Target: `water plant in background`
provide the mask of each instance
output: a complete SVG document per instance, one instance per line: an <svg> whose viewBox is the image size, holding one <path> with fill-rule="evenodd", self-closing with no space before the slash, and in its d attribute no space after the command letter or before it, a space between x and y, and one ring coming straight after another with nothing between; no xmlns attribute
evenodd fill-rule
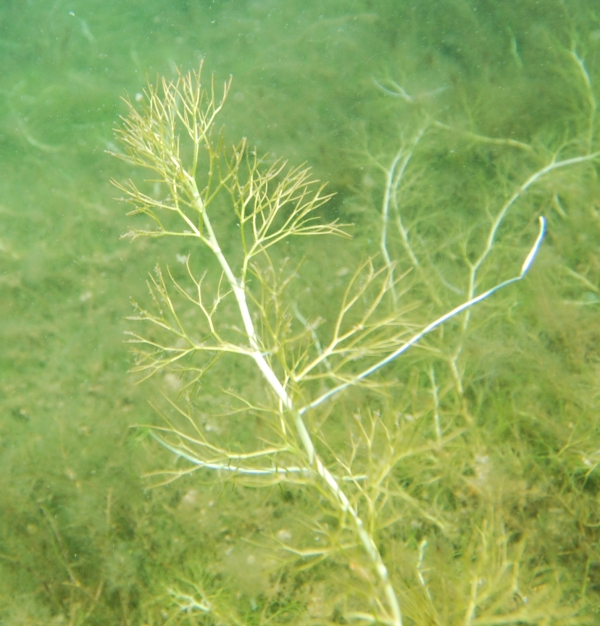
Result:
<svg viewBox="0 0 600 626"><path fill-rule="evenodd" d="M169 193L159 184L141 182L140 169L107 156L120 95L138 93L145 72L173 77L172 60L188 70L204 55L217 76L236 76L221 114L227 143L247 135L267 166L280 154L296 165L305 160L335 195L316 211L325 221L338 215L353 237L290 237L269 250L288 285L281 292L296 328L315 327L314 339L325 344L355 265L370 256L381 270L384 241L396 279L396 306L406 310L401 322L414 332L466 300L470 266L481 254L493 217L529 177L551 163L593 154L599 148L597 118L600 15L594 2L391 1L194 3L151 0L114 7L109 3L2 3L0 151L4 172L0 205L0 623L12 626L223 623L270 624L340 623L382 593L366 555L311 483L253 479L200 468L164 487L149 490L145 472L186 469L186 461L131 424L161 422L148 400L181 431L186 424L161 393L190 413L211 441L238 452L270 434L255 413L236 414L235 391L260 405L268 390L250 357L218 359L198 384L184 388L192 376L165 368L137 387L123 329L149 334L142 323L128 322L129 297L150 308L144 277L157 261L188 289L187 258L208 291L220 272L209 251L191 237L116 241L121 232L150 223L148 216L127 217L114 205L109 178L132 178L154 199ZM473 308L463 332L464 313L435 330L385 368L305 414L326 467L339 474L326 444L358 473L377 475L393 450L397 460L377 509L373 535L400 601L404 623L461 624L515 619L544 624L600 624L600 355L598 234L600 230L598 162L589 161L548 171L511 205L477 274L477 295L519 270L543 214L547 220L546 237L528 276ZM235 215L223 196L210 214L224 251L237 271L239 248ZM368 452L353 431L374 421L396 436L391 445L381 436ZM196 316L194 305L171 291L177 309L187 322ZM367 522L370 514L350 482L342 486ZM387 182L401 147L399 185ZM242 327L236 307L224 307L232 326ZM306 402L330 388L315 381ZM396 210L415 259L406 252Z"/></svg>
<svg viewBox="0 0 600 626"><path fill-rule="evenodd" d="M185 251L177 268L157 266L149 281L152 309L137 305L130 340L138 354L135 369L144 378L160 374L173 391L157 409L164 421L147 429L154 439L175 455L176 464L155 475L161 485L201 471L203 479L285 488L302 495L304 505L288 523L263 533L263 548L273 553L288 578L315 571L297 621L439 624L541 623L548 619L570 619L577 611L562 604L560 582L528 550L528 540L507 513L515 505L494 500L502 482L482 441L473 441L473 420L466 400L465 347L472 323L472 307L526 276L542 243L546 222L539 214L519 215L509 226L517 236L498 243L517 202L539 182L560 171L598 158L591 150L563 156L559 150L523 179L467 233L451 232L432 249L402 212L403 194L413 192L414 180L406 184L408 166L424 136L453 130L440 122L428 122L413 140L403 143L384 170L379 255L367 255L352 268L338 268L332 259L310 275L311 260L301 261L309 245L294 244L292 238L347 236L347 225L323 219L329 197L307 169L261 158L242 141L231 147L216 125L231 84L218 91L213 80L205 81L200 70L148 86L139 110L132 102L117 134L126 152L120 157L153 173L147 183L117 183L140 221L126 236L179 239ZM168 591L176 608L209 623L241 621L234 607L223 608L218 591L193 580L185 590L174 586ZM289 621L293 594L298 605L297 590L261 609L259 624ZM326 311L314 310L317 290L333 303ZM398 359L417 343L423 349L402 367ZM506 140L504 145L529 151L531 147ZM284 577L272 575L270 585L277 589ZM249 559L248 567L258 572L264 566ZM493 138L477 137L484 144L504 143Z"/></svg>

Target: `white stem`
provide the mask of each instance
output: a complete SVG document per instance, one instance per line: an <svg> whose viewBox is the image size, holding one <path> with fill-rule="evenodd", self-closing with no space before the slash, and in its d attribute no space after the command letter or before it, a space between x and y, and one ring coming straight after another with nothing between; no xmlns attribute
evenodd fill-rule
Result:
<svg viewBox="0 0 600 626"><path fill-rule="evenodd" d="M543 240L546 224L545 218L540 216L539 220L540 224L539 232L535 242L525 260L523 264L519 275L501 283L481 294L468 300L435 320L392 353L354 377L350 380L331 389L309 404L298 410L301 416L310 409L317 407L328 399L371 375L378 370L394 360L432 331L450 319L485 299L506 286L523 279L530 268Z"/></svg>
<svg viewBox="0 0 600 626"><path fill-rule="evenodd" d="M389 578L389 573L372 538L365 529L364 523L335 478L326 467L317 454L312 440L300 413L294 409L292 400L262 353L248 306L243 279L237 279L221 249L202 201L195 188L196 207L201 215L206 232L205 241L217 259L234 293L252 351L251 356L286 410L292 414L297 432L307 455L309 463L324 482L337 501L342 511L348 513L352 519L359 538L382 584L387 601L392 613L393 626L402 626L401 612L395 592Z"/></svg>

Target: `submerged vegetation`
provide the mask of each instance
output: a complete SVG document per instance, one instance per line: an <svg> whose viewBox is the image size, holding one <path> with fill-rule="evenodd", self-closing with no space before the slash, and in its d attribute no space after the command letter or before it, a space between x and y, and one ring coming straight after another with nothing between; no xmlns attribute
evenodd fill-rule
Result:
<svg viewBox="0 0 600 626"><path fill-rule="evenodd" d="M148 426L151 436L179 459L175 466L155 473L165 483L200 471L213 480L258 486L279 484L304 501L306 509L280 519L281 528L259 533L257 541L272 545L247 561L249 570L262 568L264 559L279 561L270 577L292 578L316 571L330 583L318 593L324 608L314 618L325 619L336 612L345 620L373 623L513 623L574 618L581 610L551 564L531 548L537 529L526 513L527 486L520 481L512 489L504 467L487 442L472 442L477 416L471 396L478 385L467 377L473 306L525 277L542 243L546 219L539 215L540 230L516 277L501 276L539 212L524 214L514 205L533 188L563 169L592 164L600 152L589 152L593 142L559 148L509 193L505 200L456 239L427 245L432 233L404 216L403 195L408 165L427 133L453 131L439 122L426 122L414 138L401 145L384 174L379 257L367 257L350 270L342 290L334 288L336 262L321 260L322 285L309 284L340 303L338 312L329 319L320 316L299 286L304 268L280 249L289 237L345 234L344 226L316 217L327 197L305 168L288 168L284 162L264 162L242 142L230 148L214 128L231 84L226 83L221 96L203 86L201 70L148 88L141 113L132 104L119 136L128 162L153 171L151 194L133 182L119 186L134 207L131 214L149 217L149 223L128 232L129 237L192 239L181 276L157 266L149 284L154 308L139 307L133 320L144 325L129 335L139 351L135 370L149 377L162 372L177 388L176 399L167 398L163 425ZM198 589L192 594L170 590L185 610L212 615L220 589ZM423 353L404 376L390 367L417 342ZM467 134L480 143L530 152L534 149L525 143ZM407 269L398 275L391 248L395 238ZM230 621L242 619L228 605L215 609L217 616L231 610ZM491 273L504 281L483 291ZM408 98L406 91L394 82L395 94ZM275 622L267 603L263 618ZM477 404L489 401L482 389ZM583 61L573 53L585 77Z"/></svg>
<svg viewBox="0 0 600 626"><path fill-rule="evenodd" d="M207 70L184 73L161 66L164 77L126 101L117 144L106 138L110 174L133 209L127 220L127 246L118 247L117 234L125 223L95 198L97 171L87 163L47 212L63 216L62 198L72 196L95 210L87 236L71 224L61 236L86 262L58 257L47 274L31 260L21 263L23 239L0 234L2 300L12 315L2 330L2 504L0 528L0 622L10 624L373 624L409 625L596 624L600 616L599 234L597 77L600 48L600 18L583 2L578 10L558 1L540 12L536 3L488 7L486 2L446 2L442 21L426 3L355 3L303 4L295 35L277 49L257 25L270 23L270 38L288 19L265 1L215 15L223 65L231 60L235 80L220 84ZM35 115L19 115L16 104L35 102L21 83L8 101L11 140L27 150L27 181L39 151L41 189L55 188L50 169L68 144L40 134ZM118 334L129 295L135 301L126 336L135 356L132 376ZM83 22L83 37L96 47L96 24ZM0 215L17 215L5 193ZM186 7L185 20L192 24L201 8ZM153 267L145 294L140 276ZM58 86L42 94L48 107ZM88 136L77 121L77 142ZM378 54L364 56L366 41ZM238 141L249 127L254 139Z"/></svg>

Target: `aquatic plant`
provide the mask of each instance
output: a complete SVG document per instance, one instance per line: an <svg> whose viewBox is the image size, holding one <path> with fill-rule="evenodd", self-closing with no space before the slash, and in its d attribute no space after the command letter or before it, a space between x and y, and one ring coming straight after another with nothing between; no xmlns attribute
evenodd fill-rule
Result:
<svg viewBox="0 0 600 626"><path fill-rule="evenodd" d="M417 250L398 205L405 172L416 145L429 130L449 131L441 122L427 125L413 140L400 147L384 170L379 257L365 256L348 274L347 284L340 290L333 263L319 269L324 285L309 285L339 302L336 314L311 310L314 294L300 289L303 274L300 259L288 259L292 237L347 236L348 225L321 219L329 197L307 168L261 158L242 141L231 147L215 125L230 88L230 80L218 94L213 78L206 87L200 69L147 87L140 109L128 101L128 114L117 133L126 153L116 155L153 173L148 183L116 183L144 222L127 233L126 237L173 238L183 242L187 253L179 255L183 270L157 266L148 283L154 308L137 305L130 340L138 355L135 369L144 379L161 372L175 394L167 395L162 424L146 426L152 437L176 456L177 465L156 475L161 485L196 472L212 473L216 480L256 486L293 484L314 495L301 522L309 528L296 543L287 529L272 535L272 547L303 563L302 568L331 562L339 582L343 618L401 626L404 613L418 623L532 623L547 614L548 595L536 569L529 571L522 562L526 542L512 536L492 504L491 459L484 453L474 455L469 490L483 497L486 513L472 537L460 537L451 519L462 507L448 500L450 492L467 501L464 460L453 447L466 428L442 424L441 407L450 397L469 427L461 362L473 306L526 277L542 243L546 221L540 216L536 237L530 215L520 232L531 233L528 248L520 245L521 265L511 276L479 292L482 268L488 268L502 227L516 202L533 186L554 172L598 158L592 151L560 158L558 152L521 182L477 230L478 242L465 236L460 264L466 269L466 289L450 288L461 300L448 307L439 285L449 286L430 250ZM427 349L448 363L452 382L441 385L431 364L394 401L395 374L385 375L411 347L431 336ZM454 602L452 584L425 564L429 542L442 549L437 533L460 544L463 587ZM169 590L179 610L206 615L220 615L216 600L196 582L187 591ZM400 272L389 239L393 219L399 247L408 261ZM390 528L400 526L399 535L411 536L387 558ZM428 300L432 306L420 307L412 288ZM430 527L433 532L410 532L401 526L412 524L414 528ZM429 321L421 317L438 309ZM418 547L406 547L420 536Z"/></svg>

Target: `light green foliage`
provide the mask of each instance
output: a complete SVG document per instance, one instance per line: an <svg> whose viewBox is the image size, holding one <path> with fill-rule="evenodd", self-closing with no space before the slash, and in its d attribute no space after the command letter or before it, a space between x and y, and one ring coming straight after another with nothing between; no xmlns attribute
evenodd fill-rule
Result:
<svg viewBox="0 0 600 626"><path fill-rule="evenodd" d="M599 240L598 129L599 15L595 0L494 2L487 0L276 0L29 3L1 2L0 185L0 624L17 625L243 625L395 622L393 592L406 626L487 624L596 625L600 620ZM148 171L109 156L120 151L112 131L122 112L121 137ZM139 213L129 218L117 209L111 180L123 182ZM546 237L524 280L520 270L539 233L539 216L547 218ZM197 103L197 76L179 75L174 67L195 68L204 57L204 99ZM455 314L408 347L406 343L452 310ZM504 283L492 296L457 313L454 309ZM166 76L144 95L145 76ZM133 108L119 101L129 92Z"/></svg>
<svg viewBox="0 0 600 626"><path fill-rule="evenodd" d="M325 200L305 169L286 169L282 163L264 167L255 155L248 155L243 142L228 155L221 142L213 137L213 122L224 101L217 103L213 88L206 94L199 71L162 84L161 93L150 87L142 114L132 108L120 136L130 162L153 170L168 190L168 197L152 198L133 184L122 188L136 207L133 212L148 215L158 228L133 231L131 235L193 237L211 251L219 274L209 277L208 290L204 280L210 270L197 277L186 260L191 289L172 278L167 284L159 267L150 287L158 312L140 311L135 320L148 322L165 333L165 341L153 335L135 335L133 340L144 347L137 369L155 371L171 368L192 376L184 384L206 384L206 370L219 371L215 364L219 356L237 356L254 363L269 391L246 397L243 390L222 390L239 398L232 408L237 421L257 417L265 432L250 449L241 438L233 450L206 436L192 409L175 407L187 423L185 431L169 424L164 435L155 435L163 445L194 464L194 469L205 468L255 480L266 476L270 482L289 479L312 482L330 499L343 531L346 516L377 574L394 623L401 624L400 609L388 575L373 538L340 483L358 480L349 466L347 475L335 477L316 452L314 440L319 431L306 425L300 400L309 394L304 384L330 380L334 384L359 384L351 364L357 360L391 351L401 338L395 314L378 315L391 275L390 270L375 271L370 261L359 268L346 293L329 342L322 346L316 339L315 323L294 324L290 311L279 299L282 289L279 272L270 248L292 236L340 234L336 223L320 224L313 214ZM238 269L221 249L217 207L222 193L235 213L239 235ZM187 324L170 293L171 288L197 309ZM180 156L188 151L178 129L183 128L191 143L187 165ZM232 326L226 307L238 309L239 325ZM164 224L163 213L174 213L180 224ZM198 355L205 357L186 365L185 361ZM250 289L250 274L259 289Z"/></svg>
<svg viewBox="0 0 600 626"><path fill-rule="evenodd" d="M131 214L149 217L151 226L136 227L127 236L192 238L183 278L157 267L149 285L155 309L138 308L133 320L144 324L130 336L139 349L136 370L148 376L160 373L178 389L177 399L168 399L162 413L166 424L149 427L153 437L180 460L175 468L158 472L164 483L197 472L254 486L291 483L307 499L308 511L301 512L302 529L270 529L274 563L267 550L258 557L239 548L230 568L240 571L245 558L255 584L241 587L253 597L282 566L291 577L295 567L325 571L330 584L317 593L324 604L312 617L323 619L330 596L345 619L399 625L406 619L418 623L537 623L550 615L556 622L576 616L577 605L565 606L557 576L528 551L527 529L511 525L506 513L514 493L506 488L503 465L476 431L468 394L466 343L472 324L471 307L525 276L539 250L545 222L518 275L481 292L482 274L498 273L497 241L510 222L528 230L533 217L512 216L521 197L556 172L592 163L599 155L589 151L563 156L561 149L535 170L455 244L448 246L460 275L444 276L447 249L431 249L414 234L418 225L406 226L402 203L408 165L426 135L453 132L445 123L427 121L409 142L403 142L388 166L379 165L384 175L379 259L359 261L340 296L331 286L332 263L321 267L322 288L340 301L338 314L324 324L293 289L303 270L280 253L280 244L292 236L344 234L336 222L320 222L315 214L327 198L306 170L262 161L242 143L229 148L213 127L230 88L226 83L221 96L203 86L201 70L148 89L140 112L131 104L119 137L125 148L124 160L155 172L151 194L136 184L119 185L135 208ZM413 380L397 386L385 370L422 338L430 355L414 368ZM172 591L182 608L210 615L217 605L209 590L191 595ZM532 151L530 145L468 133L466 139L498 149ZM397 277L396 255L413 271ZM402 87L394 83L385 92L410 98ZM453 545L452 559L431 556ZM413 311L437 316L425 325ZM463 294L457 305L453 303L447 294ZM391 253L392 241L398 241L400 254Z"/></svg>

